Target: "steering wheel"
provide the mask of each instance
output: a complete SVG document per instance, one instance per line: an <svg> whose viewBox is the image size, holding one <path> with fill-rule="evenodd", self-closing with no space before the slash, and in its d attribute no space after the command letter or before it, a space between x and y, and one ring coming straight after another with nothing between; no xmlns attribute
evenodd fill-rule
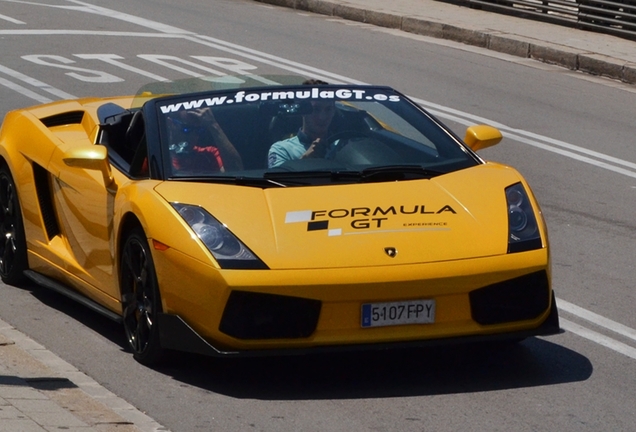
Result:
<svg viewBox="0 0 636 432"><path fill-rule="evenodd" d="M357 138L371 138L371 134L367 131L351 130L343 130L335 133L329 136L325 139L326 143L327 153L325 157L328 159L333 159L337 153L341 151L346 145L350 143L352 139ZM334 143L339 142L336 144Z"/></svg>

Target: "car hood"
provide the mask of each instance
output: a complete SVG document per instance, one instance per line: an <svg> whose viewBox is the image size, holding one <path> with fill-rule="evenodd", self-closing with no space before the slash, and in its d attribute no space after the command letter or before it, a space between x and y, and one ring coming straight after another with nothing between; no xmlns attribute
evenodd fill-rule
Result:
<svg viewBox="0 0 636 432"><path fill-rule="evenodd" d="M377 183L260 189L255 187L170 181L159 184L155 190L168 201L199 205L220 221L272 269L337 268L426 263L506 254L508 234L507 210L504 188L523 179L514 169L496 164L489 163L430 179Z"/></svg>

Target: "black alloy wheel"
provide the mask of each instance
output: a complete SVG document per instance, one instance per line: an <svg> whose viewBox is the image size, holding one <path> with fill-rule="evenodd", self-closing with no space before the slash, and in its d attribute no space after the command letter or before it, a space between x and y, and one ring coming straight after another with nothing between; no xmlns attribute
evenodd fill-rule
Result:
<svg viewBox="0 0 636 432"><path fill-rule="evenodd" d="M0 169L0 276L3 282L10 285L18 285L25 280L24 271L28 268L27 253L27 249L22 217L16 187L10 171L6 165L2 164Z"/></svg>
<svg viewBox="0 0 636 432"><path fill-rule="evenodd" d="M164 351L161 347L157 322L158 315L161 311L161 302L153 260L147 240L142 229L136 228L131 231L124 244L120 269L120 287L122 295L123 311L123 321L128 344L133 353L133 357L139 362L145 365L151 365L159 363L163 356Z"/></svg>

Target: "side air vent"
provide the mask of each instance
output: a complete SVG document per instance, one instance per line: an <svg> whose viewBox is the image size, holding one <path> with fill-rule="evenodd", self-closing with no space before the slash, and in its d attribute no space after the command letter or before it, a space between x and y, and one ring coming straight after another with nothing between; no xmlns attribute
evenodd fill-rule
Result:
<svg viewBox="0 0 636 432"><path fill-rule="evenodd" d="M51 191L50 178L48 172L42 167L36 164L33 164L34 177L37 195L43 221L48 239L50 240L61 233L59 225L55 216L54 206Z"/></svg>
<svg viewBox="0 0 636 432"><path fill-rule="evenodd" d="M73 111L69 112L58 114L40 119L40 120L47 128L72 124L80 124L82 121L84 115L84 111Z"/></svg>

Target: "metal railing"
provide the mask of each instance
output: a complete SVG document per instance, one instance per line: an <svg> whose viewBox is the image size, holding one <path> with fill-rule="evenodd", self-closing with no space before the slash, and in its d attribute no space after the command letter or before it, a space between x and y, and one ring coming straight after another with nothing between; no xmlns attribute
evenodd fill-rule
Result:
<svg viewBox="0 0 636 432"><path fill-rule="evenodd" d="M636 40L636 0L503 0L460 0L461 3L467 4L472 7L478 7L483 9L509 13L513 15L524 16L556 23L615 35L624 38Z"/></svg>

